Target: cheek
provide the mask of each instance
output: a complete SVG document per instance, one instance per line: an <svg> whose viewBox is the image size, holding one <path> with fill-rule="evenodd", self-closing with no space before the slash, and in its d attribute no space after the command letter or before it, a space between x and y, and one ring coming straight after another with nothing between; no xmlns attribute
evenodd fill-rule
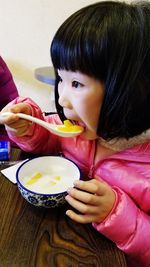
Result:
<svg viewBox="0 0 150 267"><path fill-rule="evenodd" d="M101 99L99 98L94 98L90 97L92 98L86 100L85 102L86 108L88 113L90 113L92 117L95 116L99 115L101 107Z"/></svg>
<svg viewBox="0 0 150 267"><path fill-rule="evenodd" d="M89 104L88 101L84 100L86 101L80 102L77 103L75 108L76 112L82 121L86 124L88 128L95 128L97 124L97 119L96 121L97 113L97 112L93 106L94 105Z"/></svg>
<svg viewBox="0 0 150 267"><path fill-rule="evenodd" d="M74 101L73 105L75 110L76 110L77 113L81 116L86 116L87 113L88 115L89 110L86 100L85 101L79 100L75 100L77 101Z"/></svg>
<svg viewBox="0 0 150 267"><path fill-rule="evenodd" d="M88 123L87 123L90 129L95 130L93 131L97 131L97 128L99 120L100 115L101 107L102 100L100 96L99 98L92 99L94 100L92 102L90 98L90 100L85 107L85 111L86 119Z"/></svg>

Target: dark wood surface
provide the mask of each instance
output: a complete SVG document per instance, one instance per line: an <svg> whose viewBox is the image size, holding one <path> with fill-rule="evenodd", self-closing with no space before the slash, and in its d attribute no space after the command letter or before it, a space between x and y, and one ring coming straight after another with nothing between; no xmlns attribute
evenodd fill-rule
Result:
<svg viewBox="0 0 150 267"><path fill-rule="evenodd" d="M99 233L90 225L84 225L73 222L65 215L65 210L67 209L67 205L54 209L48 209L36 208L24 200L18 190L16 185L13 184L0 173L0 267L127 267L124 254L110 241L108 240ZM13 149L11 159L12 161L28 157L18 149ZM6 168L8 165L1 162L0 168Z"/></svg>

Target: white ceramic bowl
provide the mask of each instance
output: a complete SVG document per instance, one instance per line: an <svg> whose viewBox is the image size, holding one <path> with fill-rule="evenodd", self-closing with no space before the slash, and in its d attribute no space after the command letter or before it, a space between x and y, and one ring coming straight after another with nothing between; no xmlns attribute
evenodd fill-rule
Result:
<svg viewBox="0 0 150 267"><path fill-rule="evenodd" d="M41 207L51 208L56 207L60 205L65 203L65 197L67 193L67 190L69 187L73 187L73 181L80 179L81 175L80 171L76 164L70 160L63 157L55 156L41 156L43 157L38 157L28 160L21 164L16 173L16 178L18 187L22 195L27 201L33 205Z"/></svg>

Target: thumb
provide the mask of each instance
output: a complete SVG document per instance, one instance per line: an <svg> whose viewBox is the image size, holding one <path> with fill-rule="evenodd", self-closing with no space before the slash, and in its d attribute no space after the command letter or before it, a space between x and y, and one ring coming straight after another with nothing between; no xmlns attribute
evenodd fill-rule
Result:
<svg viewBox="0 0 150 267"><path fill-rule="evenodd" d="M33 114L32 113L30 105L29 105L25 103L19 103L14 105L9 107L9 111L15 113L23 113L29 115Z"/></svg>
<svg viewBox="0 0 150 267"><path fill-rule="evenodd" d="M95 180L101 181L99 182L104 182L104 181L100 176L96 175L94 177Z"/></svg>

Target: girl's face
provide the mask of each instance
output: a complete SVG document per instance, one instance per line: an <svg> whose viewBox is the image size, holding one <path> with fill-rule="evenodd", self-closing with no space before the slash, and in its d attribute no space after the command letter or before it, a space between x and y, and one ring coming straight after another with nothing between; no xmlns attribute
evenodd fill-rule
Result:
<svg viewBox="0 0 150 267"><path fill-rule="evenodd" d="M84 136L88 139L93 139L97 138L97 133L96 135L97 130L100 113L104 95L104 86L102 82L79 72L75 72L63 70L58 70L58 74L60 79L58 86L59 98L59 103L63 108L64 113L67 119L73 120L78 122L85 127Z"/></svg>

